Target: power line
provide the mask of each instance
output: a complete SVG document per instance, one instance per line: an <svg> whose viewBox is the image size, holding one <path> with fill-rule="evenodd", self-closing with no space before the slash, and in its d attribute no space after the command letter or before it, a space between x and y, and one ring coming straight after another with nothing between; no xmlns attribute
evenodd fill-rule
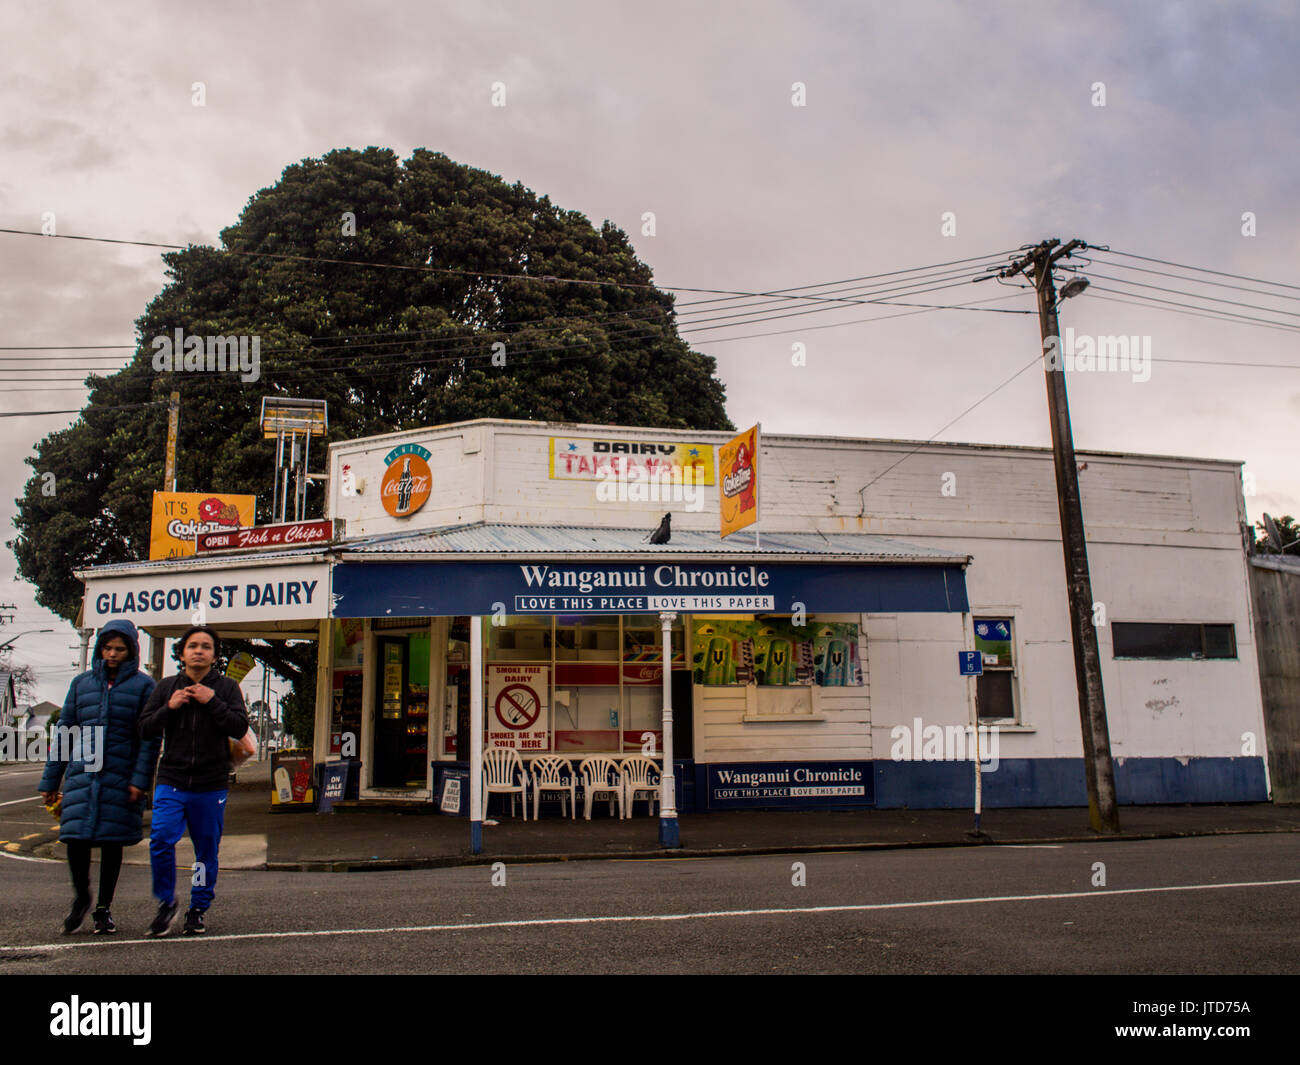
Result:
<svg viewBox="0 0 1300 1065"><path fill-rule="evenodd" d="M1147 289L1186 296L1191 298L1237 306L1300 318L1300 312L1287 311L1275 308L1245 303L1240 301L1223 299L1202 294L1164 287L1112 276L1099 274L1089 270L1089 275L1100 279L1128 285L1133 287Z"/></svg>
<svg viewBox="0 0 1300 1065"><path fill-rule="evenodd" d="M490 363L491 353L483 350L487 342L474 338L463 338L474 343L476 350L472 352L463 351L444 356L408 351L373 358L406 359L406 364L380 372L371 371L365 378L365 383L400 376L408 376L421 369L443 363L474 362ZM808 332L922 314L935 309L958 310L967 309L973 304L987 303L1018 297L1021 293L1016 292L956 305L931 305L894 314L882 315L846 322L722 338L709 338L709 344L729 341ZM343 356L328 360L318 360L306 365L289 367L263 374L261 379L271 382L287 382L300 377L318 377L323 373L350 369ZM569 351L578 344L550 347L517 349L512 353L514 357ZM613 357L619 353L614 352L587 352L567 358L559 356L549 359L548 363L563 362L600 356ZM224 380L219 374L196 374L183 377L189 385ZM441 349L427 349L433 353ZM1017 311L1007 313L1034 313Z"/></svg>
<svg viewBox="0 0 1300 1065"><path fill-rule="evenodd" d="M1229 284L1225 282L1193 277L1183 273L1157 270L1116 261L1110 261L1103 264L1110 267L1149 275L1166 277L1200 285L1250 293L1273 298L1300 301L1300 296L1263 291L1246 286ZM1282 284L1273 282L1266 282L1270 284Z"/></svg>
<svg viewBox="0 0 1300 1065"><path fill-rule="evenodd" d="M1205 268L1154 258L1124 252L1109 248L1099 248L1095 250L1148 262L1225 277L1285 288L1300 292L1300 285L1277 282Z"/></svg>
<svg viewBox="0 0 1300 1065"><path fill-rule="evenodd" d="M970 263L977 263L1001 258L1010 252L1005 250L984 255L944 262L927 266L860 276L842 281L829 282L784 289L779 289L766 293L757 293L753 295L774 295L811 288L822 288L830 285L847 284L896 276L902 274L943 268ZM704 303L722 302L726 300L700 300L681 303L676 306L688 306Z"/></svg>
<svg viewBox="0 0 1300 1065"><path fill-rule="evenodd" d="M1180 310L1139 301L1146 298L1137 294L1127 293L1136 299L1121 299L1111 296L1094 295L1090 288L1090 297L1094 299L1123 304L1149 310L1158 310L1232 324L1251 325L1257 328L1269 328L1290 332L1297 332L1297 326L1287 323L1248 322L1226 318L1219 314L1198 312L1193 310ZM1094 291L1115 291L1098 287Z"/></svg>
<svg viewBox="0 0 1300 1065"><path fill-rule="evenodd" d="M483 332L460 337L445 337L431 342L431 346L412 351L409 346L402 351L372 356L378 359L408 359L423 353L453 350L452 358L460 358L465 350L480 350L495 337L517 338L518 333ZM399 339L358 345L343 344L317 349L321 356L287 370L296 373L305 372L334 363L351 363L355 361L354 348L404 346ZM629 316L627 326L603 330L604 339L617 341L654 335L664 328L664 324L652 323ZM835 308L822 308L790 314L749 316L743 321L730 322L723 326L689 326L677 332L687 334L762 322L780 318L820 312ZM967 309L969 304L954 305L902 303L891 300L863 300L854 302L948 310ZM0 366L0 372L35 373L58 368L48 365L26 367ZM265 354L278 353L307 354L314 349L269 348ZM911 294L961 287L964 281L915 290ZM63 368L68 372L96 372L103 368L74 366ZM17 378L24 381L66 381L66 377L53 378ZM1032 313L999 309L996 313ZM977 304L990 301L970 301ZM573 345L567 345L556 350L562 350ZM546 349L524 349L529 351Z"/></svg>
<svg viewBox="0 0 1300 1065"><path fill-rule="evenodd" d="M1123 289L1114 289L1103 286L1092 286L1098 291L1121 295L1135 296L1156 304L1166 304L1173 307L1179 307L1201 312L1214 309L1201 307L1194 304L1187 304L1176 301L1163 300L1157 297L1136 293ZM1228 311L1216 311L1217 315L1225 320L1234 319L1239 319L1243 322L1260 323L1275 326L1288 327L1290 323L1283 323Z"/></svg>
<svg viewBox="0 0 1300 1065"><path fill-rule="evenodd" d="M434 266L427 264L399 264L228 248L218 248L206 245L185 245L83 235L43 233L39 231L0 227L0 234L16 235L164 249L173 251L200 250L216 254L268 258L277 260L352 266L370 269L388 269L513 281L529 281L548 284L557 283L658 291L685 292L748 298L769 294L763 293L671 285L659 282L635 282L612 279L594 279L522 274L511 274Z"/></svg>
<svg viewBox="0 0 1300 1065"><path fill-rule="evenodd" d="M759 307L794 301L795 306L800 299L843 304L847 306L871 302L888 302L871 299L861 299L844 296L829 297L831 293L853 293L857 295L880 294L892 291L890 284L899 289L905 289L922 282L946 280L962 276L970 271L963 271L957 274L945 274L942 269L936 273L931 267L919 267L901 271L893 271L889 274L917 273L918 276L909 278L900 284L891 283L886 285L841 287L816 296L792 297L780 297L755 304L734 304L735 297L725 297L723 301L731 301L733 306L718 310L731 310L746 307ZM310 338L311 347L317 347L320 343L328 342L349 350L364 347L383 347L411 338L441 331L442 327L437 329L421 330L408 330L368 333L348 334ZM651 313L649 317L618 310L600 311L585 315L564 315L556 320L567 322L597 318L617 318L624 315L632 321L648 321L652 318L663 317L666 324L672 324L668 321L670 313L676 313L677 325L679 332L688 330L712 319L702 319L689 322L684 321L687 315L708 313L704 310L684 314L669 312L661 308L643 308ZM111 348L119 350L139 350L139 345L31 345L0 347L0 351L45 351L86 350L94 348ZM495 334L483 330L467 338L443 338L448 341L462 340L478 344L488 335L511 336L499 327L508 326L546 325L546 319L527 319L510 322L493 323L499 328ZM48 356L31 355L27 356L8 356L10 362L47 359ZM371 337L390 337L398 340L381 340L366 344L353 343L352 341ZM263 355L278 352L300 352L308 349L292 348L266 349ZM82 356L82 358L118 359L122 356L99 355L95 356ZM817 286L803 286L804 288L821 287L828 285L846 285L846 282L827 282ZM745 318L754 321L764 320L751 315L741 314L729 317ZM993 258L992 256L976 257L974 261L983 261ZM9 364L9 369L19 369L20 367ZM818 310L832 310L838 308L831 307ZM748 324L748 322L736 322L735 324ZM464 323L452 323L453 327ZM755 293L754 297L766 294ZM919 290L910 294L920 294Z"/></svg>
<svg viewBox="0 0 1300 1065"><path fill-rule="evenodd" d="M863 512L865 512L865 500L863 493L908 458L929 444L933 443L935 439L967 414L986 401L1040 361L1043 356L1037 353L1034 358L989 392L981 397L938 430L928 439L906 453L860 489L859 494L863 504Z"/></svg>

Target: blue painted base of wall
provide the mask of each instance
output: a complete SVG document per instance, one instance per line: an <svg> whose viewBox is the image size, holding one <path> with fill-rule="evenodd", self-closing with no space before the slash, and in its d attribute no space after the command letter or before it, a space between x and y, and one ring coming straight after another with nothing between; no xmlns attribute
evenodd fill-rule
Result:
<svg viewBox="0 0 1300 1065"><path fill-rule="evenodd" d="M1268 799L1263 761L1260 757L1218 758L1127 758L1114 764L1117 798L1122 805L1246 802L1262 802ZM1016 807L1087 806L1087 796L1082 758L1001 760L996 771L982 773L983 808ZM972 808L974 799L974 770L972 762L875 761L875 802L878 808Z"/></svg>

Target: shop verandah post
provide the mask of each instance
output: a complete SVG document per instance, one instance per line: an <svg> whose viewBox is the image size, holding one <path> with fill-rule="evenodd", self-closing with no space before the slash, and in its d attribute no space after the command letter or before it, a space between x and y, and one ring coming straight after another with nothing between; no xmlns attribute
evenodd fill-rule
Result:
<svg viewBox="0 0 1300 1065"><path fill-rule="evenodd" d="M471 677L470 724L470 810L471 850L473 854L481 854L482 846L483 808L482 804L483 788L482 774L484 733L483 636L483 616L475 615L470 618L470 667Z"/></svg>
<svg viewBox="0 0 1300 1065"><path fill-rule="evenodd" d="M660 845L665 848L680 848L679 826L675 802L676 789L673 756L673 714L671 685L672 641L672 626L676 618L676 612L660 612L662 630L662 663L663 704L662 717L663 743L663 766L661 776L659 839Z"/></svg>

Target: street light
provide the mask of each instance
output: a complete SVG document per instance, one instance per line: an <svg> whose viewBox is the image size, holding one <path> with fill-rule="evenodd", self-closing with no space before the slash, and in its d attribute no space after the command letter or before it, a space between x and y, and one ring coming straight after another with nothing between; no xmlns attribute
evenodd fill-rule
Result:
<svg viewBox="0 0 1300 1065"><path fill-rule="evenodd" d="M1075 277L1066 282L1059 291L1058 298L1058 303L1064 300L1081 294L1090 284L1089 279L1085 277Z"/></svg>
<svg viewBox="0 0 1300 1065"><path fill-rule="evenodd" d="M24 635L36 633L51 633L56 630L47 628L39 630L27 630L14 636L3 644L0 644L0 651L7 649L19 638Z"/></svg>

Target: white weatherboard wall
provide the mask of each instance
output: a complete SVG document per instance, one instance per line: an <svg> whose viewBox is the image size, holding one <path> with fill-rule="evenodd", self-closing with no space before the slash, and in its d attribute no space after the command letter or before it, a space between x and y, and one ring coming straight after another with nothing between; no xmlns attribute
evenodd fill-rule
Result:
<svg viewBox="0 0 1300 1065"><path fill-rule="evenodd" d="M760 453L762 528L771 531L869 532L973 555L967 581L973 614L1013 617L1019 726L1001 735L1000 758L1078 758L1083 754L1052 456L1047 449L769 435L763 435ZM1240 757L1243 733L1253 733L1263 755L1263 720L1241 528L1246 519L1237 462L1080 451L1077 455L1095 601L1104 605L1107 620L1233 623L1239 656L1234 660L1115 661L1108 626L1100 629L1102 668L1113 752L1118 757ZM718 486L704 487L703 510L692 512L680 503L598 501L595 481L550 479L548 440L552 435L720 445L734 434L483 420L330 446L330 516L344 518L349 537L483 521L653 529L668 509L675 529L715 530L718 522ZM870 683L847 705L828 704L826 722L743 722L737 694L706 693L697 709L696 760L780 760L826 752L829 758L888 757L890 728L922 716L927 724L963 724L970 720L966 681L957 675L956 652L965 645L960 618L949 615L904 614L861 618L861 658ZM434 453L432 497L422 510L405 520L387 516L378 501L384 454L408 441L422 444ZM338 494L342 462L367 481L362 495L349 498Z"/></svg>

